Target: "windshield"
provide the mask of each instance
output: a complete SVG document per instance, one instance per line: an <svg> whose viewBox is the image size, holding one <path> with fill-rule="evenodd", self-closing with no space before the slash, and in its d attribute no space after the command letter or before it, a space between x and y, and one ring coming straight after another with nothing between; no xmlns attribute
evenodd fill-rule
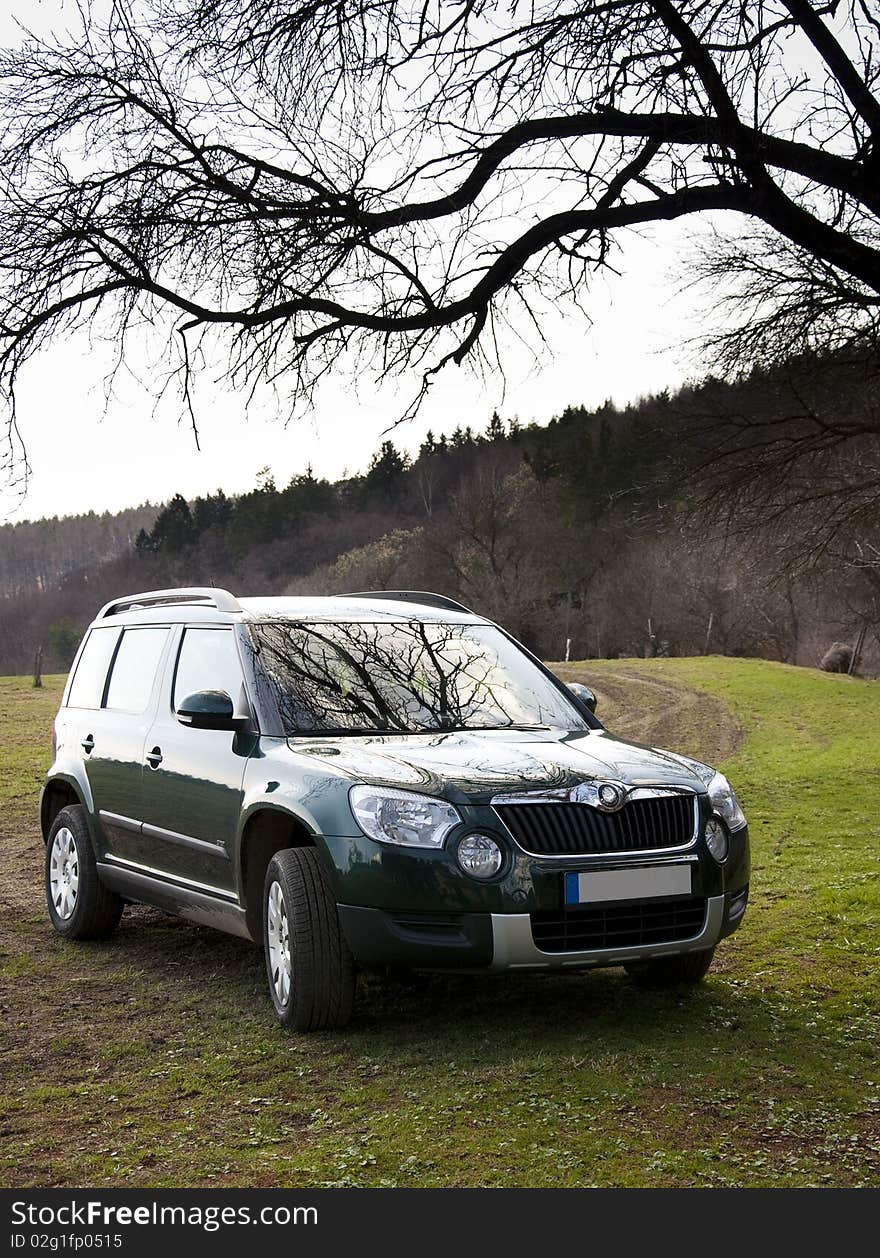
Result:
<svg viewBox="0 0 880 1258"><path fill-rule="evenodd" d="M269 686L286 735L309 733L406 732L549 727L575 731L591 727L561 690L512 642L494 626L415 622L265 623L250 626L259 657L259 669Z"/></svg>

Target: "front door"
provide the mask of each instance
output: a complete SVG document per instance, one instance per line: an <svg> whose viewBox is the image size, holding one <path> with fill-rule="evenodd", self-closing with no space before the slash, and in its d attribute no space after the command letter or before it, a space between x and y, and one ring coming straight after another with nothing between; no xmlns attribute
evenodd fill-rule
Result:
<svg viewBox="0 0 880 1258"><path fill-rule="evenodd" d="M189 694L204 690L222 690L231 696L237 716L247 714L247 698L232 626L185 627L177 645L176 666L168 669L156 715L145 741L141 843L144 863L159 872L196 888L234 895L237 881L232 855L241 810L244 769L255 740L251 734L193 728L178 721L175 711Z"/></svg>

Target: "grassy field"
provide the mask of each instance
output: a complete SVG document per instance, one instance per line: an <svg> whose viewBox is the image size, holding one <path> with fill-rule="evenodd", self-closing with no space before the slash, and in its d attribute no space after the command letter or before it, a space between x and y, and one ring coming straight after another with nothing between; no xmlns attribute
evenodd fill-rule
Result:
<svg viewBox="0 0 880 1258"><path fill-rule="evenodd" d="M290 1039L273 1024L258 951L235 940L140 909L128 910L117 938L103 945L67 945L51 933L41 898L41 843L33 815L61 679L35 693L25 679L1 679L0 801L0 1184L11 1185L575 1186L588 1185L880 1185L880 685L762 662L708 658L695 660L619 661L558 666L568 679L589 680L600 693L600 715L617 731L722 762L745 800L753 841L753 895L744 928L721 946L711 976L697 992L660 994L637 991L620 970L565 977L424 978L405 985L370 979L362 984L353 1023L341 1033Z"/></svg>

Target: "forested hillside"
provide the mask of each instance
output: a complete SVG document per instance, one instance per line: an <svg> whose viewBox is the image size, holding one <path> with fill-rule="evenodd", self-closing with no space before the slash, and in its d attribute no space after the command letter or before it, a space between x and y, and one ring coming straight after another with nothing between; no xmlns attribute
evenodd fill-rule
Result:
<svg viewBox="0 0 880 1258"><path fill-rule="evenodd" d="M50 591L64 578L87 567L92 568L129 552L141 528L152 528L159 509L149 503L116 513L88 514L0 525L0 598L31 593L35 590Z"/></svg>
<svg viewBox="0 0 880 1258"><path fill-rule="evenodd" d="M1 533L0 673L28 671L36 645L45 646L47 667L66 668L82 629L103 600L121 592L187 583L224 585L240 593L327 593L370 588L434 588L500 620L546 657L722 653L816 664L833 640L854 641L864 629L863 671L876 671L880 646L880 472L872 384L862 365L829 358L801 360L725 383L715 379L621 409L571 407L545 426L522 426L493 415L484 433L459 428L427 439L411 461L388 439L362 475L332 484L304 469L281 487L265 473L251 493L229 498L223 491L188 502L179 495L158 512L145 506L114 517L88 517L7 527Z"/></svg>

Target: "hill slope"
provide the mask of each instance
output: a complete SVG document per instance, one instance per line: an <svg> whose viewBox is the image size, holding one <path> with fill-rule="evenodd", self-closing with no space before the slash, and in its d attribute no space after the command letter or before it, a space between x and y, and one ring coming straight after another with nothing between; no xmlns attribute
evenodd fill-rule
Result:
<svg viewBox="0 0 880 1258"><path fill-rule="evenodd" d="M143 508L114 517L85 517L0 529L0 673L26 672L42 644L46 669L68 667L76 637L104 601L130 591L190 584L223 586L243 594L336 593L354 589L432 589L449 595L502 623L541 656L693 655L709 651L816 665L834 640L855 641L864 630L863 671L880 673L880 443L868 377L856 364L809 358L725 383L712 379L621 408L572 406L543 425L492 416L485 433L459 427L448 436L428 434L412 458L385 439L365 472L331 483L302 468L282 485L265 468L252 491L228 498L222 490L188 501L178 493L160 510ZM838 426L855 435L828 451L822 443Z"/></svg>

